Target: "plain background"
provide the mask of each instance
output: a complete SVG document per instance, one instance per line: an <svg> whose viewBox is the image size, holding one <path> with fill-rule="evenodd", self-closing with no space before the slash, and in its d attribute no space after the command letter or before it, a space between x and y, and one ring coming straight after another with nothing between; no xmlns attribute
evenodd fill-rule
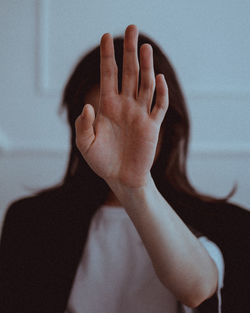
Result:
<svg viewBox="0 0 250 313"><path fill-rule="evenodd" d="M201 191L218 197L225 196L231 189L234 184L238 183L238 190L232 201L249 208L250 198L250 122L250 32L250 2L246 0L175 1L165 0L109 0L73 1L59 0L0 0L0 93L1 97L0 108L0 221L3 220L4 213L9 204L16 199L57 183L63 176L68 157L69 143L69 132L65 114L58 114L63 87L73 67L79 58L91 48L98 44L102 34L109 31L112 35L123 34L125 27L130 24L136 24L140 30L156 40L172 61L182 85L187 101L192 124L192 134L188 166L189 173L192 183Z"/></svg>

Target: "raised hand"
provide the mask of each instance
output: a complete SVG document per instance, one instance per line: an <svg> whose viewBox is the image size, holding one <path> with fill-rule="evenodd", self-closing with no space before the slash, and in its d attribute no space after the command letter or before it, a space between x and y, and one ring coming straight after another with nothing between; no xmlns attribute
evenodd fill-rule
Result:
<svg viewBox="0 0 250 313"><path fill-rule="evenodd" d="M160 127L168 107L168 94L166 81L161 73L155 77L153 66L153 51L149 44L142 45L140 51L140 70L137 55L137 44L138 32L136 26L131 25L126 28L124 43L124 52L122 82L122 92L118 93L118 83L117 66L115 60L113 42L110 34L104 34L100 43L101 55L101 75L100 90L95 91L100 93L98 106L95 111L93 104L85 104L82 113L76 120L76 141L78 149L91 168L100 176L108 182L115 182L130 187L141 187L146 184L155 155ZM151 113L152 97L156 86L156 103ZM138 85L139 69L141 76L141 84L138 92Z"/></svg>
<svg viewBox="0 0 250 313"><path fill-rule="evenodd" d="M81 115L76 119L76 143L84 158L95 172L105 180L121 205L127 212L141 237L150 257L156 273L159 279L175 296L179 301L190 307L195 307L216 292L218 277L216 266L204 248L162 196L155 185L150 172L155 155L160 127L168 106L167 86L163 75L159 75L155 78L153 67L152 48L147 44L142 45L140 51L140 62L141 84L138 92L138 77L139 69L137 55L137 39L138 33L135 26L131 25L126 30L124 44L124 52L122 84L122 91L118 94L117 79L117 68L114 56L113 42L109 33L103 36L101 42L101 77L100 90L96 89L94 93L97 97L86 96L90 99L98 99L96 106L96 114L92 104L86 104ZM152 97L156 85L156 103L151 112Z"/></svg>

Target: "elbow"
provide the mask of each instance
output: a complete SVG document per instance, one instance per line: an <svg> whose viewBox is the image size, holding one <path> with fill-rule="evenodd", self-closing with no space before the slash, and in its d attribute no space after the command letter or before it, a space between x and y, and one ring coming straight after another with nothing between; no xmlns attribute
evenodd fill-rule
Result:
<svg viewBox="0 0 250 313"><path fill-rule="evenodd" d="M183 301L181 301L184 305L190 308L194 309L198 307L200 305L206 300L210 297L193 297L188 299L187 299Z"/></svg>
<svg viewBox="0 0 250 313"><path fill-rule="evenodd" d="M189 286L189 288L184 290L172 290L178 300L184 305L190 308L194 309L196 308L213 295L216 291L217 285L213 286L212 286L208 284L205 286L201 284L197 284L196 286ZM169 286L161 281L166 288L171 289Z"/></svg>
<svg viewBox="0 0 250 313"><path fill-rule="evenodd" d="M206 300L210 298L216 293L218 286L218 274L217 269L214 263L213 264L213 269L210 273L212 274L210 275L204 275L193 284L193 286L189 286L188 290L191 292L186 293L184 299L180 299L181 302L185 305L191 308L196 308Z"/></svg>
<svg viewBox="0 0 250 313"><path fill-rule="evenodd" d="M206 299L199 297L189 297L189 298L182 300L181 303L188 307L193 309L197 308L200 304L206 300Z"/></svg>
<svg viewBox="0 0 250 313"><path fill-rule="evenodd" d="M191 275L182 278L181 283L175 279L170 280L170 278L165 275L158 275L159 279L165 287L172 291L172 292L181 303L186 306L192 308L196 308L206 300L213 296L217 290L218 280L218 274L216 266L213 262L214 265L211 271L205 270L200 272L200 274L195 277Z"/></svg>
<svg viewBox="0 0 250 313"><path fill-rule="evenodd" d="M213 296L217 289L217 284L215 284L211 286L205 285L207 286L200 286L197 288L195 288L191 291L193 292L182 299L179 300L183 303L183 304L191 308L196 308L206 300Z"/></svg>

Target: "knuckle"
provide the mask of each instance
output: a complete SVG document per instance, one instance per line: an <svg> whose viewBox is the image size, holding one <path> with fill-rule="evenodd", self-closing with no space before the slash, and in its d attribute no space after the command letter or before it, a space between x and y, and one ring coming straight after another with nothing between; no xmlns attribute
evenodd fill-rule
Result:
<svg viewBox="0 0 250 313"><path fill-rule="evenodd" d="M132 66L128 65L124 67L124 74L128 76L129 74L129 76L133 75L137 75L139 71L139 70L138 66Z"/></svg>
<svg viewBox="0 0 250 313"><path fill-rule="evenodd" d="M101 99L100 100L102 106L105 106L109 104L112 100L112 96L108 93L105 93L101 95Z"/></svg>
<svg viewBox="0 0 250 313"><path fill-rule="evenodd" d="M75 141L76 146L79 150L80 148L80 144L78 136L76 136Z"/></svg>
<svg viewBox="0 0 250 313"><path fill-rule="evenodd" d="M75 120L74 124L75 126L76 132L79 124L79 117L81 116L78 116Z"/></svg>
<svg viewBox="0 0 250 313"><path fill-rule="evenodd" d="M114 74L117 75L118 73L118 67L115 63L114 68Z"/></svg>
<svg viewBox="0 0 250 313"><path fill-rule="evenodd" d="M82 153L83 153L84 149L84 144L83 143L77 135L75 139L75 144L78 150Z"/></svg>
<svg viewBox="0 0 250 313"><path fill-rule="evenodd" d="M154 79L152 79L150 84L149 89L151 89L153 92L155 88L155 83Z"/></svg>
<svg viewBox="0 0 250 313"><path fill-rule="evenodd" d="M109 68L104 68L102 72L105 77L110 78L114 75L114 72L111 68L107 67Z"/></svg>
<svg viewBox="0 0 250 313"><path fill-rule="evenodd" d="M116 64L114 64L110 65L112 64L104 66L102 68L102 74L108 78L110 78L117 74L118 73L118 69Z"/></svg>
<svg viewBox="0 0 250 313"><path fill-rule="evenodd" d="M165 98L163 97L161 98L157 101L156 102L157 107L160 109L165 110L167 107L167 102Z"/></svg>
<svg viewBox="0 0 250 313"><path fill-rule="evenodd" d="M155 88L155 84L153 79L148 79L150 80L145 80L142 84L142 88L146 90L150 90L148 91L153 92Z"/></svg>

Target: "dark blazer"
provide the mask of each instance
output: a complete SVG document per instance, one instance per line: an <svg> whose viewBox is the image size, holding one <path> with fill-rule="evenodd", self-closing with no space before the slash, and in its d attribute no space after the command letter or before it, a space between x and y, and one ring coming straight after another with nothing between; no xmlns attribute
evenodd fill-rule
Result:
<svg viewBox="0 0 250 313"><path fill-rule="evenodd" d="M0 248L0 313L7 313L50 313L63 313L66 308L77 267L82 255L84 239L88 230L89 222L85 217L86 213L85 209L74 202L74 195L68 195L59 189L52 192L45 193L40 195L20 200L11 205L7 211L2 232ZM223 313L247 313L249 306L249 273L249 236L249 213L243 209L231 204L223 203L217 203L217 211L208 206L201 208L199 203L190 203L190 208L204 211L204 223L207 218L214 222L215 230L210 233L208 237L219 245L223 254L226 268L224 283L225 287L222 293ZM211 306L205 304L208 300L201 307L201 312L211 312ZM192 212L187 210L187 216L183 216L184 221ZM203 221L196 221L202 225Z"/></svg>

